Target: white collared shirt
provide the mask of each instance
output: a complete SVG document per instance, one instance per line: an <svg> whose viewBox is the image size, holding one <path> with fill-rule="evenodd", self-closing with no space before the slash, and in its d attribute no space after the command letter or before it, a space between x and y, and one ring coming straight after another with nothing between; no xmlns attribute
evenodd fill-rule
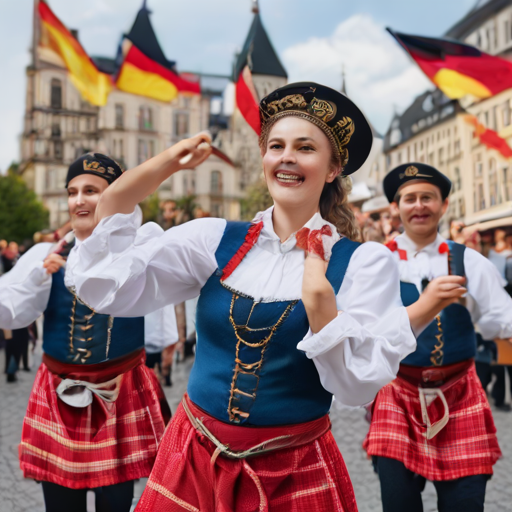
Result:
<svg viewBox="0 0 512 512"><path fill-rule="evenodd" d="M98 311L116 316L140 316L172 303L179 303L198 295L206 282L217 269L215 254L224 233L226 220L214 218L197 219L164 232L157 224L149 223L141 226L141 211L137 208L132 214L118 214L102 220L89 238L71 252L66 270L66 285L75 287L79 296ZM398 270L390 251L380 244L368 242L355 249L336 299L338 310L342 313L316 334L309 333L298 345L314 361L323 386L345 405L358 406L370 402L381 387L391 381L397 373L400 360L415 350L416 342L411 330L407 312L400 300ZM255 218L263 221L263 228L257 241L236 269L224 282L230 288L261 302L301 299L305 252L297 247L294 234L282 243L273 230L271 208Z"/></svg>
<svg viewBox="0 0 512 512"><path fill-rule="evenodd" d="M505 283L495 266L487 259L476 251L470 248L466 248L464 254L464 264L467 281L466 286L468 290L466 306L484 339L508 338L512 336L512 300L504 289ZM407 253L407 259L401 259L398 250L393 253L399 267L401 281L415 284L421 294L422 288L422 279L431 280L438 277L448 275L448 253L439 250L440 246L447 241L438 233L436 240L418 251L416 245L405 233L396 237L397 248Z"/></svg>

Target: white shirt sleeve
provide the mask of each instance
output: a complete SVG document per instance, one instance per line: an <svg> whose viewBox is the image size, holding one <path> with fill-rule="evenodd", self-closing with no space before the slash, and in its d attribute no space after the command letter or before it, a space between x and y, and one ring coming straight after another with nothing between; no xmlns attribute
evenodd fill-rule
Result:
<svg viewBox="0 0 512 512"><path fill-rule="evenodd" d="M324 388L333 393L337 401L346 406L362 406L372 401L380 389L395 378L401 360L416 349L416 340L411 329L408 314L401 301L398 268L390 252L385 246L372 242L366 242L356 249L351 259L343 282L337 296L337 304L340 314L319 332L313 335L309 333L298 345L314 362Z"/></svg>
<svg viewBox="0 0 512 512"><path fill-rule="evenodd" d="M52 243L41 243L36 245L24 254L10 271L0 277L0 329L18 329L28 326L38 318L46 309L51 289L52 279L43 267L43 262L52 247Z"/></svg>
<svg viewBox="0 0 512 512"><path fill-rule="evenodd" d="M467 280L468 293L473 300L467 305L472 317L484 339L491 340L498 338L512 338L512 300L504 288L505 282L494 264L475 250L467 248L464 255L464 263Z"/></svg>
<svg viewBox="0 0 512 512"><path fill-rule="evenodd" d="M117 214L102 220L95 229L91 236L76 246L69 256L66 272L66 286L75 288L77 295L87 304L99 312L118 317L143 316L167 305L179 303L196 296L217 267L215 253L225 230L226 220L214 218L197 219L164 232L158 225L149 222L140 228L142 217L139 207L131 214Z"/></svg>

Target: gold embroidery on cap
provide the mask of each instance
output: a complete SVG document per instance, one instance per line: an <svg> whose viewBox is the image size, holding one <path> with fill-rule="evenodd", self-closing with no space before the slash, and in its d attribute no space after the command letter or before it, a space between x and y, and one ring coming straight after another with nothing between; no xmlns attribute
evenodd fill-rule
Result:
<svg viewBox="0 0 512 512"><path fill-rule="evenodd" d="M335 104L329 101L325 100L320 100L314 97L311 103L307 107L307 111L321 119L323 122L327 123L332 120L336 116L337 108Z"/></svg>
<svg viewBox="0 0 512 512"><path fill-rule="evenodd" d="M399 176L400 179L404 179L405 177L412 178L410 177L425 178L432 178L432 176L424 174L420 174L418 168L412 165L408 167L407 167L404 173L400 173Z"/></svg>
<svg viewBox="0 0 512 512"><path fill-rule="evenodd" d="M282 111L293 108L306 109L307 104L303 96L299 94L287 96L279 100L274 101L267 105L267 112L270 117Z"/></svg>
<svg viewBox="0 0 512 512"><path fill-rule="evenodd" d="M85 171L92 171L104 174L107 173L112 175L115 176L115 171L113 167L108 167L107 169L99 164L101 163L97 161L87 162L85 159L83 162L83 167Z"/></svg>

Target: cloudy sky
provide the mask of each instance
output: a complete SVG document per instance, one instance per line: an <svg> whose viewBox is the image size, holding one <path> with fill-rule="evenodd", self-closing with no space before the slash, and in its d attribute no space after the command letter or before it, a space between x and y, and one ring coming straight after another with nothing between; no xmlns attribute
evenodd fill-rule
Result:
<svg viewBox="0 0 512 512"><path fill-rule="evenodd" d="M270 37L288 72L290 81L314 80L339 89L341 79L341 67L345 65L348 93L363 109L379 131L385 133L394 109L401 110L430 84L385 31L386 25L403 32L436 36L441 35L472 8L477 0L260 0L261 15ZM251 0L146 0L152 12L152 21L167 59L176 60L180 70L229 74L235 51L242 46L252 19ZM19 159L19 135L22 129L25 87L25 67L29 62L33 0L0 0L0 152L0 170L4 170L11 161ZM121 33L128 31L143 0L48 0L52 9L66 26L79 29L81 42L90 55L114 56Z"/></svg>

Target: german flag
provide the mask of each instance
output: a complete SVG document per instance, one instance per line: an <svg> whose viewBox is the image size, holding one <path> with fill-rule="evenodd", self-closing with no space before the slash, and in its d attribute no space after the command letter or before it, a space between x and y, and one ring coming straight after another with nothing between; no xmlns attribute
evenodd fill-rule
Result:
<svg viewBox="0 0 512 512"><path fill-rule="evenodd" d="M78 41L60 21L44 1L39 0L38 9L41 25L41 36L40 45L49 47L59 55L65 64L70 74L70 79L81 95L83 99L98 107L106 104L109 93L113 87L110 75L100 72Z"/></svg>
<svg viewBox="0 0 512 512"><path fill-rule="evenodd" d="M127 39L123 43L123 52L125 56L116 81L117 88L123 91L151 98L165 102L169 102L176 98L179 93L190 94L200 94L200 87L199 83L188 81L184 79L170 69L160 64L146 55Z"/></svg>
<svg viewBox="0 0 512 512"><path fill-rule="evenodd" d="M481 99L490 97L512 87L512 63L501 58L492 56L481 51L474 47L453 40L424 37L399 33L387 28L388 32L393 36L410 55L431 81L448 97L452 99L459 99L468 94Z"/></svg>
<svg viewBox="0 0 512 512"><path fill-rule="evenodd" d="M500 137L497 132L486 127L477 120L476 116L469 114L465 116L465 121L475 128L474 137L478 137L481 143L488 148L498 151L503 157L508 159L512 158L512 149L504 138Z"/></svg>
<svg viewBox="0 0 512 512"><path fill-rule="evenodd" d="M132 27L125 37L121 46L121 52L124 58L117 76L116 85L120 90L166 102L169 102L176 98L179 93L186 94L200 94L200 83L188 80L178 74L175 67L176 63L168 60L162 50L150 21L151 12L144 1L143 6L139 11Z"/></svg>

